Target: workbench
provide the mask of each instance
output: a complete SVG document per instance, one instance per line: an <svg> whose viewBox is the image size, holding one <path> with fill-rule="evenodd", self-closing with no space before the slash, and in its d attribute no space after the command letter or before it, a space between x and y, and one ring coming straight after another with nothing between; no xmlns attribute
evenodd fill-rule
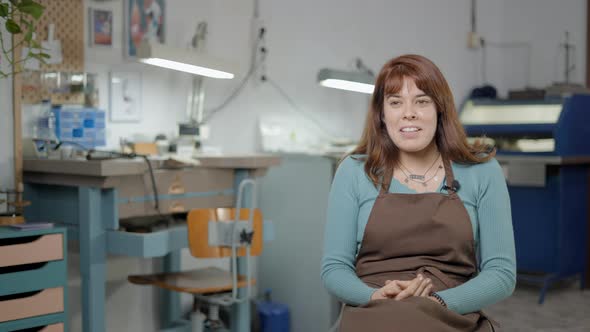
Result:
<svg viewBox="0 0 590 332"><path fill-rule="evenodd" d="M272 155L252 155L248 156L203 156L196 159L197 164L188 166L171 163L175 166L170 168L167 161L151 161L160 207L156 210L153 186L146 162L142 159L124 160L24 160L25 197L33 203L26 211L26 220L39 220L55 222L67 226L69 240L79 241L80 261L80 273L82 280L82 319L84 332L105 332L105 279L107 254L114 254L146 258L163 257L163 272L180 271L180 251L188 246L186 224L177 224L157 231L145 233L130 232L121 227L120 220L146 216L178 214L197 208L222 207L234 207L238 185L243 179L263 176L268 168L280 164L280 158ZM190 323L181 319L180 300L178 293L162 291L160 310L160 332L190 331ZM232 309L232 332L250 331L250 303L235 305ZM244 273L244 261L238 261L238 273ZM250 202L251 192L247 192L243 202Z"/></svg>

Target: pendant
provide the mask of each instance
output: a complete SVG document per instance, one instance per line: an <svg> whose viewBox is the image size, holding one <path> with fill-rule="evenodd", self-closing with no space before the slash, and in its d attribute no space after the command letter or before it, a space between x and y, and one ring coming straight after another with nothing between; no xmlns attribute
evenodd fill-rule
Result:
<svg viewBox="0 0 590 332"><path fill-rule="evenodd" d="M404 181L405 183L409 183L409 180L406 176L406 179Z"/></svg>
<svg viewBox="0 0 590 332"><path fill-rule="evenodd" d="M422 183L425 188L427 185L427 184L428 183L424 182Z"/></svg>
<svg viewBox="0 0 590 332"><path fill-rule="evenodd" d="M434 181L438 181L438 177L436 175L434 178Z"/></svg>
<svg viewBox="0 0 590 332"><path fill-rule="evenodd" d="M422 181L424 181L425 177L423 175L419 175L411 174L409 175L410 179Z"/></svg>

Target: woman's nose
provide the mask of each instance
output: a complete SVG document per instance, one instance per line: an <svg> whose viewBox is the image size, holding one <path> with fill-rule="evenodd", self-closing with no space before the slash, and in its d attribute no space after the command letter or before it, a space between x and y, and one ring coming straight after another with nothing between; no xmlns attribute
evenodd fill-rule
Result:
<svg viewBox="0 0 590 332"><path fill-rule="evenodd" d="M403 118L409 120L413 120L417 118L416 113L413 109L412 107L407 107L404 109Z"/></svg>

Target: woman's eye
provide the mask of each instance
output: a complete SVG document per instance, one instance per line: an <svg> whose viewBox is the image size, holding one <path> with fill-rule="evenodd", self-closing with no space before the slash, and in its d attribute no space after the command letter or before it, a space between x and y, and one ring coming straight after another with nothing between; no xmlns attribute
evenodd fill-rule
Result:
<svg viewBox="0 0 590 332"><path fill-rule="evenodd" d="M389 103L389 105L394 106L400 105L401 103L400 101L396 100L390 100Z"/></svg>
<svg viewBox="0 0 590 332"><path fill-rule="evenodd" d="M421 105L425 105L430 103L431 101L428 99L421 99L417 100L417 103Z"/></svg>

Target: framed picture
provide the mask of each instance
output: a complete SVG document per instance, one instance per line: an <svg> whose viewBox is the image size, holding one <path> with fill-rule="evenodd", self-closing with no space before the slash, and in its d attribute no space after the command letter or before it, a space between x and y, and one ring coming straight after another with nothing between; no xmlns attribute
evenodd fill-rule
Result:
<svg viewBox="0 0 590 332"><path fill-rule="evenodd" d="M165 16L166 0L126 0L125 17L125 31L126 57L136 57L137 49L143 40L148 40L157 43L164 43L165 28L166 22Z"/></svg>
<svg viewBox="0 0 590 332"><path fill-rule="evenodd" d="M89 8L89 18L90 22L89 27L90 34L89 39L90 47L113 47L113 10L105 9Z"/></svg>
<svg viewBox="0 0 590 332"><path fill-rule="evenodd" d="M113 122L139 122L141 118L141 75L139 72L111 72L109 76L110 98L110 120Z"/></svg>

